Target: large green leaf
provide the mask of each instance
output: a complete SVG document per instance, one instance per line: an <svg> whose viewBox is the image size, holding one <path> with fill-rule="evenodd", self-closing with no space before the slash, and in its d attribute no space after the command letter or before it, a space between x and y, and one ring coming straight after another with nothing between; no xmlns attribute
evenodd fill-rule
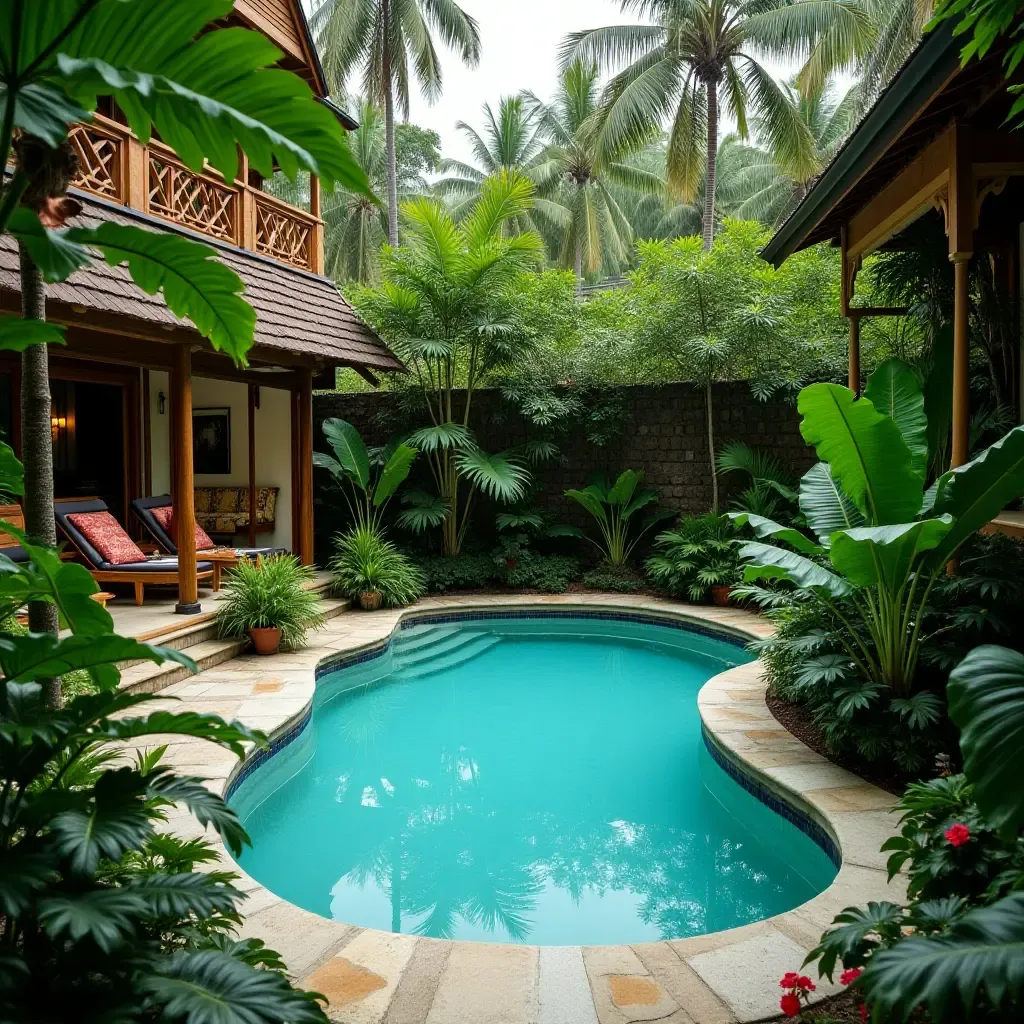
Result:
<svg viewBox="0 0 1024 1024"><path fill-rule="evenodd" d="M832 474L828 463L818 462L802 478L799 485L799 506L810 528L818 537L821 544L827 548L832 534L839 530L863 525L864 517L860 511L843 491Z"/></svg>
<svg viewBox="0 0 1024 1024"><path fill-rule="evenodd" d="M604 506L605 492L596 484L592 484L583 489L570 489L564 492L566 497L570 498L581 505L603 524L607 524L607 514Z"/></svg>
<svg viewBox="0 0 1024 1024"><path fill-rule="evenodd" d="M880 364L868 379L864 394L878 412L888 415L896 424L911 453L913 469L923 481L927 473L928 456L927 421L924 404L924 397L918 377L910 365L899 359L892 358Z"/></svg>
<svg viewBox="0 0 1024 1024"><path fill-rule="evenodd" d="M875 1020L907 1021L917 1007L926 1007L930 1021L973 1021L972 1010L983 992L991 1007L1007 1011L998 1019L1014 1020L1013 1007L1024 988L1024 893L1016 893L988 906L974 908L953 924L947 933L928 937L912 936L874 954L859 984Z"/></svg>
<svg viewBox="0 0 1024 1024"><path fill-rule="evenodd" d="M266 736L261 732L247 727L237 721L227 722L215 715L207 715L191 711L178 712L156 711L147 716L106 720L98 730L112 739L127 740L162 734L185 735L215 743L228 749L240 757L246 753L245 743L254 743L261 746L267 746Z"/></svg>
<svg viewBox="0 0 1024 1024"><path fill-rule="evenodd" d="M615 505L626 505L630 500L637 486L642 482L644 475L642 471L628 469L622 472L608 492L608 503Z"/></svg>
<svg viewBox="0 0 1024 1024"><path fill-rule="evenodd" d="M746 542L739 549L740 558L748 563L743 577L748 583L761 579L786 579L803 589L820 592L835 598L847 596L854 590L849 582L808 558L792 551L757 542Z"/></svg>
<svg viewBox="0 0 1024 1024"><path fill-rule="evenodd" d="M378 506L389 499L408 476L412 465L418 454L417 449L405 444L400 444L393 452L384 467L374 492L374 504Z"/></svg>
<svg viewBox="0 0 1024 1024"><path fill-rule="evenodd" d="M838 532L832 536L830 556L833 567L857 587L876 586L895 593L903 585L916 564L919 555L936 547L948 533L953 524L952 517L946 516L911 523L876 527L860 527Z"/></svg>
<svg viewBox="0 0 1024 1024"><path fill-rule="evenodd" d="M60 892L41 901L39 907L39 920L50 937L57 939L65 938L77 943L88 936L102 952L108 953L134 934L137 921L145 912L145 900L143 896L126 888L109 887L66 893Z"/></svg>
<svg viewBox="0 0 1024 1024"><path fill-rule="evenodd" d="M906 522L916 517L922 505L922 479L914 472L911 453L894 421L876 410L866 398L856 399L848 388L832 384L815 384L801 390L797 406L802 416L801 432L806 441L814 446L820 459L828 463L833 476L871 525L885 525Z"/></svg>
<svg viewBox="0 0 1024 1024"><path fill-rule="evenodd" d="M339 418L329 418L323 422L322 428L326 439L334 451L345 473L363 490L368 489L370 468L367 449L357 429L351 424Z"/></svg>
<svg viewBox="0 0 1024 1024"><path fill-rule="evenodd" d="M407 491L402 498L402 503L408 507L398 516L398 524L419 534L427 529L438 527L448 518L450 507L443 497L422 491Z"/></svg>
<svg viewBox="0 0 1024 1024"><path fill-rule="evenodd" d="M208 789L199 778L177 775L164 769L146 776L150 794L187 808L204 828L210 825L217 829L224 842L236 857L240 855L244 846L249 844L249 838L235 811L226 804L222 798Z"/></svg>
<svg viewBox="0 0 1024 1024"><path fill-rule="evenodd" d="M429 452L433 452L439 449L462 449L473 445L472 435L464 425L453 422L447 422L438 425L419 429L415 431L407 438L407 442L419 450Z"/></svg>
<svg viewBox="0 0 1024 1024"><path fill-rule="evenodd" d="M1024 774L1024 654L992 644L973 649L950 674L947 690L950 718L960 729L960 745L964 763L964 771L974 788L974 796L989 822L1009 836L1017 834L1024 822L1024 787L1020 784Z"/></svg>
<svg viewBox="0 0 1024 1024"><path fill-rule="evenodd" d="M20 352L31 346L39 344L64 344L63 327L41 320L26 320L20 317L9 315L0 315L0 350Z"/></svg>
<svg viewBox="0 0 1024 1024"><path fill-rule="evenodd" d="M507 503L519 501L525 494L526 485L530 478L529 470L518 460L505 453L488 454L477 448L459 451L455 460L459 473L490 498Z"/></svg>
<svg viewBox="0 0 1024 1024"><path fill-rule="evenodd" d="M52 148L58 147L67 136L69 124L91 119L91 113L70 98L60 89L48 84L30 83L19 88L16 94L13 125L24 132L41 138ZM8 86L3 82L0 86L0 108L6 108L8 97Z"/></svg>
<svg viewBox="0 0 1024 1024"><path fill-rule="evenodd" d="M1024 493L1024 427L1019 425L968 463L943 475L938 482L933 510L936 515L951 514L956 522L932 557L937 565L948 561L963 542L995 517L1010 501Z"/></svg>
<svg viewBox="0 0 1024 1024"><path fill-rule="evenodd" d="M25 207L20 207L12 212L8 224L8 230L26 249L46 282L52 283L65 280L75 271L89 262L90 254L84 246L69 240L66 231L51 230L44 227L35 213Z"/></svg>
<svg viewBox="0 0 1024 1024"><path fill-rule="evenodd" d="M158 917L187 918L191 913L202 919L218 913L230 913L234 908L235 902L241 898L241 893L218 878L200 871L172 874L162 872L153 872L141 875L133 879L127 889L130 893L141 895L145 904L147 917Z"/></svg>
<svg viewBox="0 0 1024 1024"><path fill-rule="evenodd" d="M162 1007L162 1016L169 1020L186 1020L191 1024L299 1024L325 1024L326 1020L313 993L292 988L284 974L273 971L254 969L226 951L209 949L190 952L181 952L154 961L159 973L142 973L137 980L138 989L147 997L143 1006L156 1005Z"/></svg>
<svg viewBox="0 0 1024 1024"><path fill-rule="evenodd" d="M168 232L153 232L129 225L105 222L91 228L70 228L64 234L71 243L98 248L112 267L126 261L133 281L149 295L161 290L167 306L176 316L187 317L215 348L231 356L239 364L245 364L247 351L253 346L256 313L241 296L245 286L236 273L218 259L214 248Z"/></svg>
<svg viewBox="0 0 1024 1024"><path fill-rule="evenodd" d="M24 493L24 469L22 463L17 458L12 448L4 442L0 442L0 495L19 496Z"/></svg>
<svg viewBox="0 0 1024 1024"><path fill-rule="evenodd" d="M794 528L785 526L765 517L747 512L727 513L737 527L750 526L758 538L773 538L788 544L795 549L804 553L817 555L824 554L825 550L822 546L815 543L798 530Z"/></svg>

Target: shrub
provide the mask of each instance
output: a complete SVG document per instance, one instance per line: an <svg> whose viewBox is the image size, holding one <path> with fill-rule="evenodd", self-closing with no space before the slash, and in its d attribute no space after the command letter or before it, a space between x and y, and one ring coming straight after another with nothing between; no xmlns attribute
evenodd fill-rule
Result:
<svg viewBox="0 0 1024 1024"><path fill-rule="evenodd" d="M616 569L609 566L601 566L586 573L583 578L583 582L586 587L595 590L622 593L634 593L644 588L645 581L641 575L627 566L621 567Z"/></svg>
<svg viewBox="0 0 1024 1024"><path fill-rule="evenodd" d="M531 588L553 593L564 592L567 588L579 575L579 561L571 556L549 555L526 552L517 563L514 569L505 568L505 582L509 587L524 588Z"/></svg>
<svg viewBox="0 0 1024 1024"><path fill-rule="evenodd" d="M245 637L250 629L276 627L281 630L282 647L292 649L303 646L309 629L319 627L324 621L320 601L316 594L305 587L316 578L312 567L301 565L295 556L269 556L256 561L241 560L228 574L223 600L215 618L221 637Z"/></svg>
<svg viewBox="0 0 1024 1024"><path fill-rule="evenodd" d="M677 527L658 536L655 541L656 554L647 559L645 565L648 577L657 586L678 597L685 597L692 601L702 601L707 599L713 586L719 585L732 586L741 580L740 561L736 544L736 531L727 516L712 514L681 519Z"/></svg>
<svg viewBox="0 0 1024 1024"><path fill-rule="evenodd" d="M477 554L462 554L457 556L421 557L416 560L424 573L427 590L433 592L482 589L499 579L497 568L489 556Z"/></svg>
<svg viewBox="0 0 1024 1024"><path fill-rule="evenodd" d="M395 607L407 605L415 601L423 594L425 587L424 575L420 568L383 537L379 531L366 527L358 527L336 538L336 551L331 563L335 591L353 599L366 590L380 592L384 606Z"/></svg>

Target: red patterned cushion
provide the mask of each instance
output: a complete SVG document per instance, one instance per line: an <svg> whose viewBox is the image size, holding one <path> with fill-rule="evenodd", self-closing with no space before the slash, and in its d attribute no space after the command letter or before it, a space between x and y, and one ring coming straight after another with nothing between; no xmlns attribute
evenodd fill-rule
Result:
<svg viewBox="0 0 1024 1024"><path fill-rule="evenodd" d="M108 511L69 514L67 518L77 528L104 560L112 564L121 564L145 561L146 556Z"/></svg>
<svg viewBox="0 0 1024 1024"><path fill-rule="evenodd" d="M176 526L173 519L173 510L171 506L164 506L151 508L154 519L169 535L176 544L177 542ZM194 527L195 545L197 550L204 550L211 549L216 546L213 541L202 527L197 522Z"/></svg>

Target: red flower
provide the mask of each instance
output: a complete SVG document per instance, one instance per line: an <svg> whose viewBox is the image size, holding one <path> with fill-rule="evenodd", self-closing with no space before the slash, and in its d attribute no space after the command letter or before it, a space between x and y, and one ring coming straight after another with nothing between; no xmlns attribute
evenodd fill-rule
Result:
<svg viewBox="0 0 1024 1024"><path fill-rule="evenodd" d="M796 984L798 988L805 992L810 992L815 990L815 985L810 977L806 976L800 976L797 980Z"/></svg>
<svg viewBox="0 0 1024 1024"><path fill-rule="evenodd" d="M950 828L945 831L945 837L953 847L959 847L967 843L970 839L970 831L966 826L960 823L955 823Z"/></svg>
<svg viewBox="0 0 1024 1024"><path fill-rule="evenodd" d="M800 1013L801 1009L800 1000L798 996L795 992L788 992L781 997L780 1002L780 1009L786 1017L795 1017Z"/></svg>
<svg viewBox="0 0 1024 1024"><path fill-rule="evenodd" d="M845 986L850 984L862 974L863 968L859 967L848 969L843 971L840 978L841 984Z"/></svg>
<svg viewBox="0 0 1024 1024"><path fill-rule="evenodd" d="M787 972L780 981L779 985L784 988L791 989L798 987L799 975L795 972Z"/></svg>
<svg viewBox="0 0 1024 1024"><path fill-rule="evenodd" d="M868 1018L868 1011L867 1007L865 1003L861 1003L859 1006L860 1015L862 1022L867 1022Z"/></svg>

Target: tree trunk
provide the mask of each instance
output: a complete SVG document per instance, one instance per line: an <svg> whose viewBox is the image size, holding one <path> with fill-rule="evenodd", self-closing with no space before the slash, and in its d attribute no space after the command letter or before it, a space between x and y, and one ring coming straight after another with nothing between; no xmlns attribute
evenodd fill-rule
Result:
<svg viewBox="0 0 1024 1024"><path fill-rule="evenodd" d="M388 240L390 245L395 247L399 244L398 227L397 171L396 160L394 103L390 43L390 0L382 0L382 76L384 92L386 149L387 157L388 227Z"/></svg>
<svg viewBox="0 0 1024 1024"><path fill-rule="evenodd" d="M57 546L53 502L53 470L51 424L51 396L49 380L47 345L41 344L28 347L22 354L21 406L22 418L22 458L25 473L24 510L26 532L30 539L51 546ZM23 318L27 320L45 320L45 288L42 274L24 247L19 245L19 252ZM60 632L56 606L43 602L31 602L28 607L29 627L32 632ZM47 708L59 708L62 704L60 679L39 679Z"/></svg>
<svg viewBox="0 0 1024 1024"><path fill-rule="evenodd" d="M715 204L717 181L718 108L717 81L708 81L706 85L707 93L707 146L705 190L703 222L703 245L705 250L712 248L715 232Z"/></svg>
<svg viewBox="0 0 1024 1024"><path fill-rule="evenodd" d="M708 439L713 497L712 510L716 515L719 511L719 496L718 473L716 464L713 422L713 382L709 379L706 386L706 406Z"/></svg>
<svg viewBox="0 0 1024 1024"><path fill-rule="evenodd" d="M574 264L574 268L576 280L576 291L577 297L582 296L583 285L583 245L581 237L577 236L575 243Z"/></svg>

